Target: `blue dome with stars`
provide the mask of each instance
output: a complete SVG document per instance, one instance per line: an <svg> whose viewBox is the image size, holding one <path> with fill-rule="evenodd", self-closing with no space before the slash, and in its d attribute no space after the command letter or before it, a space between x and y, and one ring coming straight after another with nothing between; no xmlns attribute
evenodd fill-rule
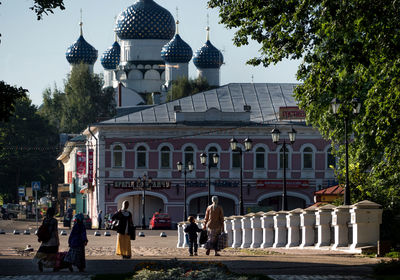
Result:
<svg viewBox="0 0 400 280"><path fill-rule="evenodd" d="M165 62L172 63L188 63L191 59L193 55L193 52L190 46L183 40L182 39L179 34L176 34L173 39L169 42L163 47L161 52L161 56Z"/></svg>
<svg viewBox="0 0 400 280"><path fill-rule="evenodd" d="M214 47L210 41L211 40L207 40L205 44L198 50L196 52L193 58L193 62L197 68L220 68L220 67L223 63L223 56L221 52L215 47Z"/></svg>
<svg viewBox="0 0 400 280"><path fill-rule="evenodd" d="M120 56L121 48L118 42L116 40L113 45L106 50L103 54L100 59L102 66L107 70L112 70L116 69L120 62Z"/></svg>
<svg viewBox="0 0 400 280"><path fill-rule="evenodd" d="M116 24L115 31L120 39L162 39L169 40L175 35L175 24L174 19L170 12L156 3L152 0L138 0L137 2L123 11L118 17Z"/></svg>
<svg viewBox="0 0 400 280"><path fill-rule="evenodd" d="M69 47L66 52L66 58L70 64L78 64L82 62L82 63L92 65L96 62L98 55L98 51L86 41L82 35L81 35L76 42Z"/></svg>

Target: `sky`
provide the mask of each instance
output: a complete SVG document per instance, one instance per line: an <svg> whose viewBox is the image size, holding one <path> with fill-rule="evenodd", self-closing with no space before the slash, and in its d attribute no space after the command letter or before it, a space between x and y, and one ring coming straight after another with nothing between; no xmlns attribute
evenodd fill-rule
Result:
<svg viewBox="0 0 400 280"><path fill-rule="evenodd" d="M115 17L125 9L135 3L137 0L64 0L66 9L62 11L58 9L38 22L35 13L29 9L33 4L33 0L3 0L0 6L0 31L1 35L0 52L0 79L9 84L24 88L29 90L29 96L35 105L42 104L42 93L47 88L56 86L63 91L66 75L70 72L70 67L65 57L65 53L68 47L78 39L79 33L80 10L82 9L83 21L83 34L85 39L98 50L99 56L94 66L94 73L103 73L103 68L100 63L100 56L114 41L114 35ZM248 46L238 48L233 45L232 39L234 34L234 30L230 30L219 24L218 9L207 9L207 0L154 0L160 5L169 10L176 20L177 8L180 24L179 31L181 36L192 48L194 52L204 44L206 39L207 14L209 14L210 34L210 39L214 46L221 50L224 56L225 63L221 68L221 85L232 83L258 82L263 83L296 83L296 73L299 61L285 61L267 68L261 66L255 67L244 64L249 59L259 55L260 44L253 42ZM189 67L189 77L196 78L196 69L191 60Z"/></svg>

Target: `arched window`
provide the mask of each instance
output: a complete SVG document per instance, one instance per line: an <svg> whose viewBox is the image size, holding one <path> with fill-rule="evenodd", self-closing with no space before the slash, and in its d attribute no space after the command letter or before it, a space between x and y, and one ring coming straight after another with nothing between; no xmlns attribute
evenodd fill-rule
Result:
<svg viewBox="0 0 400 280"><path fill-rule="evenodd" d="M123 150L121 146L119 145L115 145L113 149L113 167L114 167L118 168L123 166Z"/></svg>
<svg viewBox="0 0 400 280"><path fill-rule="evenodd" d="M279 168L281 169L285 168L283 166L284 163L283 162L283 146L280 150L279 164ZM285 147L286 154L285 161L285 167L287 170L288 166L289 151L287 147Z"/></svg>
<svg viewBox="0 0 400 280"><path fill-rule="evenodd" d="M208 150L208 163L210 167L217 167L217 164L214 164L213 157L213 155L218 153L218 152L217 148L213 147L210 147Z"/></svg>
<svg viewBox="0 0 400 280"><path fill-rule="evenodd" d="M312 169L313 167L313 152L312 148L308 147L305 147L303 151L303 168L306 169Z"/></svg>
<svg viewBox="0 0 400 280"><path fill-rule="evenodd" d="M146 154L147 152L145 147L143 146L141 146L137 148L137 159L136 164L137 168L145 168L146 166Z"/></svg>
<svg viewBox="0 0 400 280"><path fill-rule="evenodd" d="M189 161L194 162L192 163L196 162L194 160L194 149L191 147L186 147L184 151L184 158L185 166L188 166Z"/></svg>
<svg viewBox="0 0 400 280"><path fill-rule="evenodd" d="M161 150L161 168L171 168L170 159L170 148L166 146L163 146Z"/></svg>
<svg viewBox="0 0 400 280"><path fill-rule="evenodd" d="M240 162L241 160L240 156L240 152L232 151L232 168L239 168L240 166ZM237 150L242 149L238 145Z"/></svg>
<svg viewBox="0 0 400 280"><path fill-rule="evenodd" d="M327 151L327 155L326 160L327 158L327 165L326 163L327 169L336 168L336 159L334 155L332 153L332 148L329 148Z"/></svg>
<svg viewBox="0 0 400 280"><path fill-rule="evenodd" d="M265 149L261 147L258 147L256 150L256 168L259 169L264 169L265 167Z"/></svg>

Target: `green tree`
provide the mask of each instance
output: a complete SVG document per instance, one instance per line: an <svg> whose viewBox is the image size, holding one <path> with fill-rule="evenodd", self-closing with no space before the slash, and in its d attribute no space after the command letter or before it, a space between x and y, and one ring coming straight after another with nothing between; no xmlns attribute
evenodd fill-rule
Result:
<svg viewBox="0 0 400 280"><path fill-rule="evenodd" d="M7 121L14 112L15 110L16 100L23 97L26 97L27 90L20 87L20 88L15 87L7 84L4 81L0 81L0 122Z"/></svg>
<svg viewBox="0 0 400 280"><path fill-rule="evenodd" d="M351 168L350 173L356 172L360 181L353 182L358 188L352 188L357 199L371 199L391 209L400 209L400 201L400 82L400 2L392 0L371 1L367 0L324 1L296 0L283 1L277 0L263 1L253 0L209 0L209 5L214 8L219 6L221 22L229 28L237 28L233 41L238 46L247 45L251 39L261 44L260 55L249 60L250 64L267 66L285 59L303 59L296 76L302 82L294 91L300 106L307 112L307 121L319 129L323 136L331 140L334 145L344 143L344 117L350 118L349 135L354 134L350 149L350 159L352 163L359 163L356 170ZM339 112L339 116L335 117L329 110L330 103L333 98L338 98L345 104ZM362 103L361 113L355 117L351 114L351 102L352 98L358 98ZM343 159L340 159L339 170L343 176ZM337 151L343 158L343 148Z"/></svg>
<svg viewBox="0 0 400 280"><path fill-rule="evenodd" d="M58 135L56 129L50 125L46 119L37 114L37 109L27 97L16 99L14 115L10 117L8 122L0 123L0 192L6 201L12 201L17 199L17 186L30 186L31 181L41 181L43 185L50 184L55 184L58 182L55 177L57 173L53 171L57 168L56 158L58 151Z"/></svg>
<svg viewBox="0 0 400 280"><path fill-rule="evenodd" d="M63 105L62 115L60 125L60 132L75 133L79 133L91 123L114 116L115 112L115 107L114 92L112 88L108 88L102 89L103 83L102 76L90 73L88 65L81 64L74 67L71 72L65 85L65 95Z"/></svg>
<svg viewBox="0 0 400 280"><path fill-rule="evenodd" d="M172 85L169 90L167 96L167 101L170 101L185 97L199 92L204 91L215 88L215 87L209 85L206 79L204 78L189 79L186 77L181 77L171 83L173 84Z"/></svg>
<svg viewBox="0 0 400 280"><path fill-rule="evenodd" d="M47 119L51 125L55 127L59 130L60 129L61 121L63 114L63 105L65 101L65 94L59 89L55 86L53 91L51 88L44 89L46 90L43 93L43 102L39 109L39 114Z"/></svg>

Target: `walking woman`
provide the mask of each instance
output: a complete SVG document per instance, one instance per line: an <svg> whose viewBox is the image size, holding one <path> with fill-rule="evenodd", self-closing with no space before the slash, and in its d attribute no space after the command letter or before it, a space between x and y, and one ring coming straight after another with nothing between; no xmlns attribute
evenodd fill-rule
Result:
<svg viewBox="0 0 400 280"><path fill-rule="evenodd" d="M209 255L212 247L215 252L215 256L220 256L218 253L218 249L217 245L218 237L223 231L224 227L224 216L222 207L218 205L218 197L213 195L212 200L212 205L208 206L206 212L204 222L203 229L207 229L208 233L208 242L210 247L206 250L206 255Z"/></svg>
<svg viewBox="0 0 400 280"><path fill-rule="evenodd" d="M116 251L116 255L121 255L123 259L127 259L131 258L131 234L134 227L132 218L132 214L127 210L129 206L129 202L125 200L122 204L122 208L117 212L113 215L112 220L118 220L117 238Z"/></svg>
<svg viewBox="0 0 400 280"><path fill-rule="evenodd" d="M50 237L47 241L43 241L34 258L34 259L38 264L39 271L43 273L43 267L50 268L54 269L59 248L58 223L54 217L55 213L55 209L51 207L47 210L46 216L43 221L43 224L47 226L47 229Z"/></svg>
<svg viewBox="0 0 400 280"><path fill-rule="evenodd" d="M68 242L70 248L67 255L63 261L72 264L70 265L75 265L79 270L80 272L84 272L86 266L85 255L85 246L87 245L88 241L87 237L86 228L83 223L84 217L82 213L80 213L75 216L76 222L72 229L71 233L69 237Z"/></svg>

